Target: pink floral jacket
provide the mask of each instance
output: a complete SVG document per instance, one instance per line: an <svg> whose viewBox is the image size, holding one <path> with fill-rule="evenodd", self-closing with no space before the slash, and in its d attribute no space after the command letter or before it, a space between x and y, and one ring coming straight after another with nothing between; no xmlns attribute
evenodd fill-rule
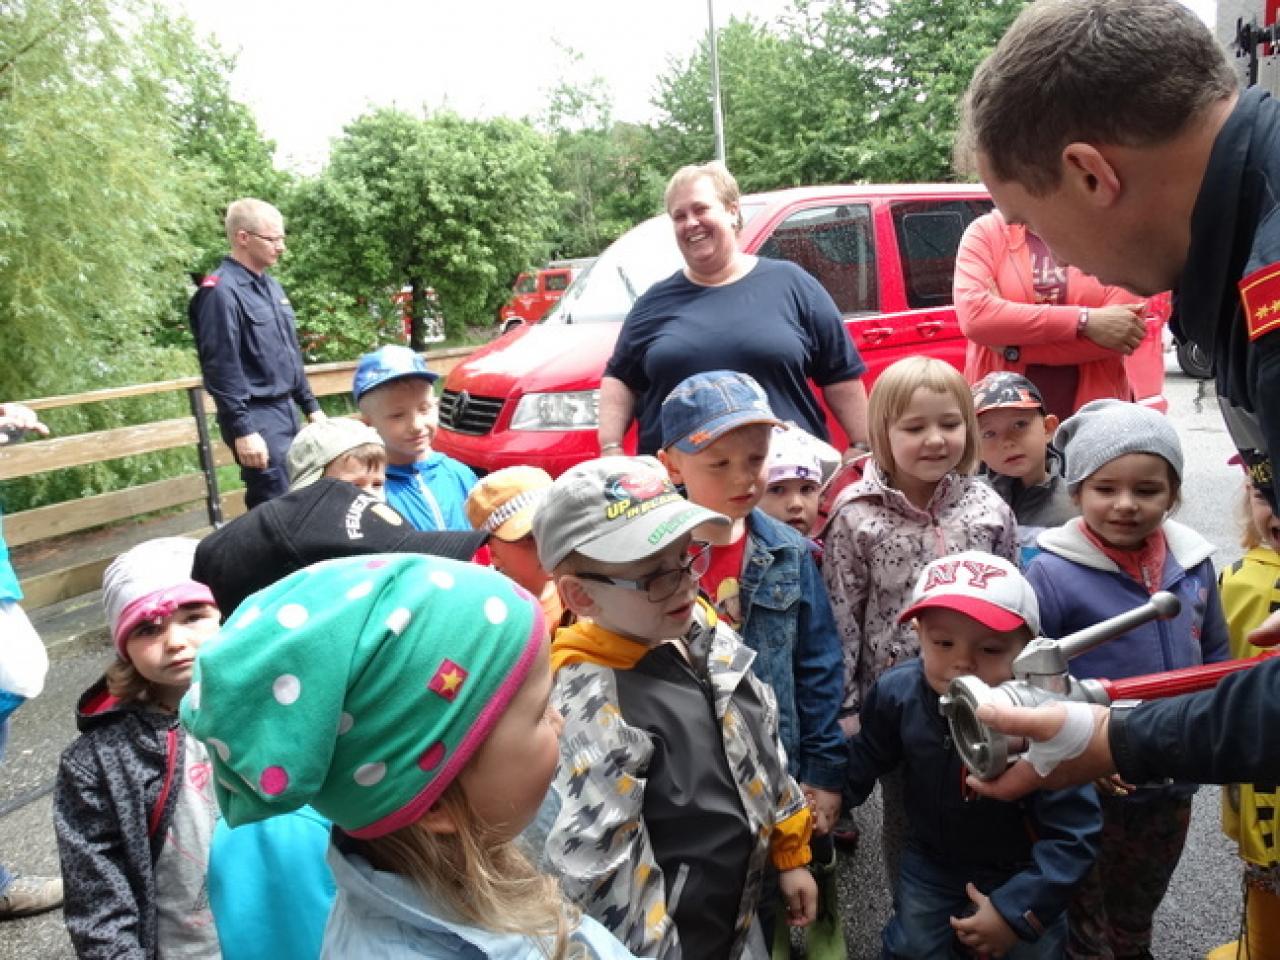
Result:
<svg viewBox="0 0 1280 960"><path fill-rule="evenodd" d="M845 693L842 716L857 715L868 690L886 669L919 655L919 643L911 624L898 625L897 617L908 606L916 581L926 565L934 559L965 550L983 550L1017 562L1016 522L1011 510L991 487L976 478L950 473L939 483L926 510L914 506L901 491L888 485L877 465L869 464L863 478L846 489L837 501L826 531L823 572L843 646L845 669ZM856 725L845 724L847 734L856 729Z"/></svg>

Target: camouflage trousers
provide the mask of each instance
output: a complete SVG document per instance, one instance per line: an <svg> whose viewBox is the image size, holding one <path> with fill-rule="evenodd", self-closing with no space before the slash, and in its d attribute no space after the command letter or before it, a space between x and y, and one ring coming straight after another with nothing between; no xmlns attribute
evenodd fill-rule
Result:
<svg viewBox="0 0 1280 960"><path fill-rule="evenodd" d="M1069 909L1069 931L1067 955L1071 960L1137 960L1151 957L1152 920L1180 858L1189 826L1192 797L1166 793L1152 797L1126 798L1102 796L1103 830L1097 865L1078 889Z"/></svg>

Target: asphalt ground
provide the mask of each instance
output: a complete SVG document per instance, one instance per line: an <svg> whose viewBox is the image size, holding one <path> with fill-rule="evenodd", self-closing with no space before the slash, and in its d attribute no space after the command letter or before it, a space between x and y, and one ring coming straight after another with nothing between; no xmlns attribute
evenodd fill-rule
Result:
<svg viewBox="0 0 1280 960"><path fill-rule="evenodd" d="M45 693L15 714L6 760L0 771L0 858L10 869L29 874L54 873L59 869L51 822L50 788L60 752L75 735L73 712L77 695L96 679L111 653L104 642L90 647L71 645L53 663ZM1163 960L1190 960L1236 935L1240 906L1240 868L1231 846L1218 829L1218 788L1206 787L1197 796L1188 844L1155 923L1154 956ZM1202 533L1219 548L1215 560L1220 566L1239 557L1235 512L1240 486L1240 472L1226 463L1232 451L1209 387L1187 378L1170 365L1166 390L1171 402L1170 414L1182 440L1186 462L1183 501L1177 518ZM890 901L880 855L878 794L855 814L864 838L854 853L842 857L839 884L850 960L870 960L879 956L879 932L888 916ZM49 960L73 957L59 910L42 916L0 924L0 960Z"/></svg>

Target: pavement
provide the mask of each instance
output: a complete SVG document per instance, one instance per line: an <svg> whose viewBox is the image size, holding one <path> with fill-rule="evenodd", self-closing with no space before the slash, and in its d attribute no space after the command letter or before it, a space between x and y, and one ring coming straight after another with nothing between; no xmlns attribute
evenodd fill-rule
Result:
<svg viewBox="0 0 1280 960"><path fill-rule="evenodd" d="M74 611L43 619L38 625L55 656L44 695L16 712L6 759L0 775L0 859L13 870L33 874L56 874L58 863L51 821L51 788L60 752L75 737L74 710L76 699L98 676L112 654L104 631L91 606L81 605ZM1218 788L1206 787L1197 794L1188 844L1155 923L1154 956L1160 960L1189 960L1236 936L1240 907L1240 863L1218 827ZM1232 452L1210 386L1187 378L1170 364L1166 390L1187 461L1179 519L1209 538L1219 549L1214 561L1220 566L1240 556L1235 508L1240 490L1240 471L1225 462ZM843 858L839 882L850 960L872 960L879 957L879 933L888 915L890 905L878 841L879 815L878 794L856 813L864 838L854 853ZM58 910L42 916L0 924L0 960L50 960L74 957Z"/></svg>

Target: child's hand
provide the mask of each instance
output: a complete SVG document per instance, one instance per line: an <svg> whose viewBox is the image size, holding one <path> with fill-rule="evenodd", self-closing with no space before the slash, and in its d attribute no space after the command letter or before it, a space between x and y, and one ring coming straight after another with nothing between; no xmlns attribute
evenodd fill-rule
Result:
<svg viewBox="0 0 1280 960"><path fill-rule="evenodd" d="M816 918L817 906L817 887L815 879L807 867L801 867L779 872L780 891L787 910L787 921L790 926L807 926Z"/></svg>
<svg viewBox="0 0 1280 960"><path fill-rule="evenodd" d="M810 808L813 818L813 833L818 836L824 836L829 833L841 814L842 797L839 792L814 787L802 783L802 791Z"/></svg>
<svg viewBox="0 0 1280 960"><path fill-rule="evenodd" d="M973 883L967 883L965 892L978 909L972 915L962 918L950 917L950 923L959 940L973 951L997 957L1002 956L1018 943L1018 936L991 903L990 898L980 892Z"/></svg>

